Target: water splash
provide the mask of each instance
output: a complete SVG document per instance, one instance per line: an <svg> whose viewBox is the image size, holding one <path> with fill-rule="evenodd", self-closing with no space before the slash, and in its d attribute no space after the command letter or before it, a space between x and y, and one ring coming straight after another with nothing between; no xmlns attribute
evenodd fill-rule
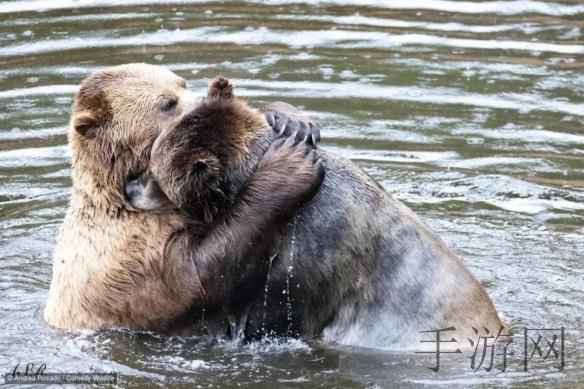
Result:
<svg viewBox="0 0 584 389"><path fill-rule="evenodd" d="M249 310L249 305L238 316L231 314L227 315L228 320L230 325L231 335L231 340L234 346L240 345L244 339L245 335L245 327L246 327Z"/></svg>

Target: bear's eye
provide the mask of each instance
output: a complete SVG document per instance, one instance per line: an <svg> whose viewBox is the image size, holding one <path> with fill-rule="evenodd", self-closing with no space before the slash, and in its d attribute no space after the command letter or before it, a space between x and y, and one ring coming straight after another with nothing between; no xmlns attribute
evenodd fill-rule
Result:
<svg viewBox="0 0 584 389"><path fill-rule="evenodd" d="M166 99L163 103L161 107L161 110L165 112L171 111L172 110L177 106L178 100L176 99Z"/></svg>

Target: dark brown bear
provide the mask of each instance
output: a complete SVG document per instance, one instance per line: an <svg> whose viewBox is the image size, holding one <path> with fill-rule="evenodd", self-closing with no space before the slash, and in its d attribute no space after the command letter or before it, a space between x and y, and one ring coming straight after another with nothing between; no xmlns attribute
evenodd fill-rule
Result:
<svg viewBox="0 0 584 389"><path fill-rule="evenodd" d="M315 197L298 210L292 222L275 226L268 232L275 241L281 240L268 276L254 285L246 285L240 304L239 327L249 339L269 334L290 335L305 338L321 336L336 343L385 348L423 348L423 331L454 327L447 335L461 340L474 335L473 328L486 328L495 333L503 326L487 293L465 266L415 214L384 191L378 183L349 161L319 150L318 155L325 167L325 178ZM233 196L246 187L246 180L253 172L274 135L254 123L261 115L233 96L232 87L222 78L214 81L206 98L177 126L161 134L153 148L148 172L141 184L132 183L132 201L135 205L168 202L189 212L194 222L205 224L230 209ZM158 195L150 197L142 188L158 185ZM266 196L266 213L274 208L271 197ZM242 287L242 282L230 284L234 288ZM249 229L257 221L249 218ZM281 174L288 174L283 166Z"/></svg>

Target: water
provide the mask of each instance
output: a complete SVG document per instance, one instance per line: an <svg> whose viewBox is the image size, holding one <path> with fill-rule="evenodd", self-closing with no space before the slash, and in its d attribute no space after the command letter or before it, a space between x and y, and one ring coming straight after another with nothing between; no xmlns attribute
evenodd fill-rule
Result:
<svg viewBox="0 0 584 389"><path fill-rule="evenodd" d="M286 278L286 288L283 292L286 296L287 322L287 331L286 333L288 337L293 336L292 330L293 320L293 301L291 295L290 283L294 281L293 276L296 235L296 228L298 217L294 216L292 223L292 227L290 248Z"/></svg>
<svg viewBox="0 0 584 389"><path fill-rule="evenodd" d="M363 387L424 384L532 387L553 385L570 388L584 381L584 62L584 6L579 0L533 1L366 0L234 2L128 0L124 2L55 0L0 2L0 372L9 371L19 362L47 363L47 371L115 371L123 374L123 386L170 386L193 385L274 387L274 383L289 387ZM50 282L52 250L70 191L70 162L66 146L66 131L73 94L84 76L104 66L141 61L167 66L188 80L192 90L200 90L218 73L234 79L238 93L256 102L280 99L305 108L322 126L323 147L354 160L421 216L464 260L486 287L503 318L521 334L523 327L565 327L565 370L559 373L551 363L532 360L528 372L523 371L520 340L506 372L471 371L468 355L444 355L439 373L429 371L435 359L428 355L348 348L322 343L274 340L245 346L123 331L65 333L47 327L40 318Z"/></svg>

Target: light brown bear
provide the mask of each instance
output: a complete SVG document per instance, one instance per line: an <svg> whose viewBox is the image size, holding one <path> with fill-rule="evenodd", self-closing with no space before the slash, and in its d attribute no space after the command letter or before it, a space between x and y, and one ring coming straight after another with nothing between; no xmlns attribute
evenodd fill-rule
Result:
<svg viewBox="0 0 584 389"><path fill-rule="evenodd" d="M230 209L206 228L204 236L191 228L183 212L148 213L134 209L122 194L126 180L147 169L151 146L162 131L176 126L191 109L194 101L188 94L185 81L164 68L143 64L132 64L112 68L93 74L84 81L75 99L69 135L73 172L73 187L69 208L59 234L54 254L53 277L44 314L45 321L54 327L96 329L116 327L151 330L167 330L173 328L185 313L200 310L203 305L228 309L244 296L245 287L263 282L270 256L276 251L270 231L285 222L301 204L312 196L322 180L322 169L312 154L307 152L311 147L307 142L287 143L273 147L262 157L254 174L239 190ZM268 132L272 131L261 113L248 108L247 121L239 124ZM294 127L279 121L284 133ZM246 143L237 152L246 154ZM309 125L302 128L310 135Z"/></svg>
<svg viewBox="0 0 584 389"><path fill-rule="evenodd" d="M292 222L276 227L269 233L282 240L266 280L266 288L253 295L253 290L245 295L252 298L239 300L241 315L233 320L244 335L251 339L271 334L308 338L321 337L338 343L371 347L436 350L436 334L421 332L443 329L442 340L456 338L459 342L440 344L441 349L470 346L466 338L475 338L474 329L487 328L493 335L504 328L487 293L465 266L416 215L392 197L377 183L351 162L321 150L317 151L325 166L325 178L315 197L297 211ZM158 203L172 204L189 212L192 222L203 226L230 209L233 195L253 170L254 163L270 143L273 135L253 126L239 127L239 123L261 115L250 110L234 96L232 86L222 77L212 84L209 94L175 127L163 131L153 147L148 171L136 182L129 183L129 198L135 206L156 211ZM240 142L256 145L251 154L238 152ZM155 191L147 191L143 188L159 188Z"/></svg>

